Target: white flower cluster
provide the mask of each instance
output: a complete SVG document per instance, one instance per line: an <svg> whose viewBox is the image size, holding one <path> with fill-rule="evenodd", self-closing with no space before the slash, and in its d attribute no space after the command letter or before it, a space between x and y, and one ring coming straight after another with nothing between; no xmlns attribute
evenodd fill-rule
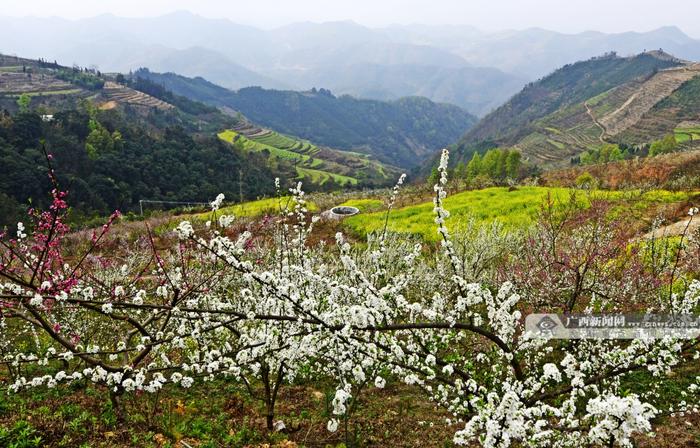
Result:
<svg viewBox="0 0 700 448"><path fill-rule="evenodd" d="M212 211L218 211L221 206L225 198L225 195L220 193L221 194L218 194L214 201L213 200L210 204Z"/></svg>

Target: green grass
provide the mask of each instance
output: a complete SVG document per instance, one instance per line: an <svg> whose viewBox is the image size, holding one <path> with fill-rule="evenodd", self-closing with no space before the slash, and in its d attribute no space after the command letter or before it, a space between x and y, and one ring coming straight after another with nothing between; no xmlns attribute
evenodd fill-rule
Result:
<svg viewBox="0 0 700 448"><path fill-rule="evenodd" d="M280 198L269 198L252 201L221 208L217 213L217 216L226 215L233 215L237 217L252 217L261 216L265 214L273 214L279 212L280 207L284 207L291 206L290 196L285 196ZM194 215L193 218L199 220L207 220L211 218L211 211ZM318 210L317 206L312 202L307 202L307 209L312 212Z"/></svg>
<svg viewBox="0 0 700 448"><path fill-rule="evenodd" d="M310 158L307 156L293 152L288 150L282 149L252 140L232 130L227 130L218 134L219 138L229 143L233 143L237 136L236 142L242 146L245 151L260 152L265 150L269 151L272 156L290 160L299 160L306 163Z"/></svg>
<svg viewBox="0 0 700 448"><path fill-rule="evenodd" d="M352 199L338 205L341 206L346 206L353 207L357 208L360 212L371 212L378 211L385 207L384 201L379 199Z"/></svg>
<svg viewBox="0 0 700 448"><path fill-rule="evenodd" d="M466 219L472 217L481 223L488 223L496 220L501 222L508 228L526 228L533 223L548 193L556 201L567 201L571 190L563 188L523 187L511 192L502 186L480 190L467 191L446 197L444 206L450 213L450 217L447 221L447 227L452 230ZM389 229L394 232L421 236L427 241L437 241L438 237L432 201L393 210L389 220ZM643 193L638 191L600 191L593 194L604 199L620 202L619 206L613 207L612 214L624 212L641 213L652 205L660 203L673 203L687 200L692 194L682 192L652 191ZM343 223L362 236L372 232L381 231L384 225L385 211L361 214L347 218Z"/></svg>
<svg viewBox="0 0 700 448"><path fill-rule="evenodd" d="M674 129L674 134L677 142L680 143L693 140L700 140L700 127L691 127L687 128L683 127L678 127Z"/></svg>

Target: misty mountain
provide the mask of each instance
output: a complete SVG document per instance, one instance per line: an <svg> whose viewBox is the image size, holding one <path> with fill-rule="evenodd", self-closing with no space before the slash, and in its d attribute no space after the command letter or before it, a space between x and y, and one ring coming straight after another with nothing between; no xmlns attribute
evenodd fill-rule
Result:
<svg viewBox="0 0 700 448"><path fill-rule="evenodd" d="M304 90L324 87L338 93L378 99L393 99L413 95L425 95L434 100L454 103L478 114L484 114L518 90L525 81L522 77L507 74L498 70L475 67L453 52L433 46L397 41L385 33L350 22L300 23L268 31L242 26L226 20L207 19L184 12L154 18L130 19L106 15L76 21L54 18L0 19L0 50L9 53L18 53L32 57L49 57L65 64L96 65L102 70L127 72L142 67L203 77L231 89L252 86Z"/></svg>
<svg viewBox="0 0 700 448"><path fill-rule="evenodd" d="M661 49L683 59L694 60L700 59L700 41L691 38L676 27L670 26L647 32L606 33L591 31L574 34L567 34L537 28L515 31L507 31L492 33L481 32L476 28L464 26L440 27L417 25L387 27L382 31L396 41L437 47L461 56L468 62L475 65L491 67L532 79L543 77L557 68L574 61L588 59L614 50L624 56L636 54L650 50Z"/></svg>
<svg viewBox="0 0 700 448"><path fill-rule="evenodd" d="M567 34L535 28L517 31L485 32L470 26L395 25L383 28L370 28L348 21L320 23L297 23L270 30L264 30L238 24L226 19L208 19L184 11L153 18L122 18L106 15L74 21L57 18L0 18L0 52L55 59L64 64L97 65L101 70L126 72L142 67L181 73L192 77L201 76L230 89L252 86L279 89L309 90L313 87L329 89L337 93L384 100L416 95L458 105L477 115L484 115L513 95L528 82L545 76L564 64L614 51L623 56L661 48L683 59L700 60L700 43L673 26L642 33L633 32L610 34L595 32Z"/></svg>
<svg viewBox="0 0 700 448"><path fill-rule="evenodd" d="M525 79L508 75L496 69L476 67L446 68L445 67L407 64L389 66L374 64L354 64L356 65L335 66L316 70L304 76L289 75L287 79L292 80L306 90L319 85L333 85L333 91L338 94L349 94L365 98L392 100L408 96L424 96L434 101L456 104L477 115L484 115L504 102L524 85Z"/></svg>

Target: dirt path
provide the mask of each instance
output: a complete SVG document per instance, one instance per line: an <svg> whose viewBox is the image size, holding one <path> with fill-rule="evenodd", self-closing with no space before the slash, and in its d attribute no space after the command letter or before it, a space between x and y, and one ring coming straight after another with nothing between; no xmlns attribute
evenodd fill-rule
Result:
<svg viewBox="0 0 700 448"><path fill-rule="evenodd" d="M601 131L601 134L599 135L599 139L601 143L606 144L607 143L605 139L606 132L607 132L605 127L599 122L592 112L592 111L585 100L583 104L585 106L587 113L593 121L597 127L599 127Z"/></svg>

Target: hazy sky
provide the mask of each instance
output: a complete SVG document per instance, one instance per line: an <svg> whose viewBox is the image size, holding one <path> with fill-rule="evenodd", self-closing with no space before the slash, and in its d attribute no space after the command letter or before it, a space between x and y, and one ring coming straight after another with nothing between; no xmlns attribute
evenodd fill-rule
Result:
<svg viewBox="0 0 700 448"><path fill-rule="evenodd" d="M57 16L69 18L81 18L106 13L129 17L154 16L180 10L187 10L206 17L226 17L236 22L268 28L298 21L311 21L352 20L368 26L380 26L393 23L468 24L487 30L539 27L566 32L596 30L608 32L623 31L645 31L666 25L675 25L694 37L700 37L700 1L696 0L228 0L0 0L0 15L9 16Z"/></svg>

